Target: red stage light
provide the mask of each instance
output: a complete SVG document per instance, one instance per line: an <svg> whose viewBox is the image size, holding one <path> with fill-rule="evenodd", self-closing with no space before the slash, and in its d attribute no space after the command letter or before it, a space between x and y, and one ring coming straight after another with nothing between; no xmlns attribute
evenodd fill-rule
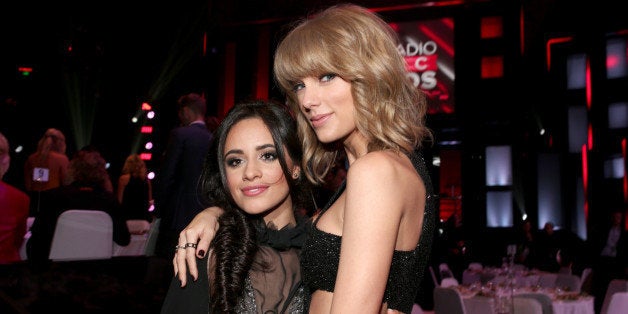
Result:
<svg viewBox="0 0 628 314"><path fill-rule="evenodd" d="M32 67L28 67L22 66L23 67L18 67L18 72L20 72L22 76L28 76L33 72L33 68Z"/></svg>
<svg viewBox="0 0 628 314"><path fill-rule="evenodd" d="M147 134L151 134L153 131L153 127L151 126L142 126L141 129L141 133Z"/></svg>

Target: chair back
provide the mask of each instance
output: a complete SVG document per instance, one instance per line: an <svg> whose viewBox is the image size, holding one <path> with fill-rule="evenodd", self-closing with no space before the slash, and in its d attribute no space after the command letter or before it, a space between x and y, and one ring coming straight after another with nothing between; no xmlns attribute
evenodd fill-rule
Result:
<svg viewBox="0 0 628 314"><path fill-rule="evenodd" d="M627 312L628 310L628 292L617 292L612 295L606 314L623 314Z"/></svg>
<svg viewBox="0 0 628 314"><path fill-rule="evenodd" d="M615 293L624 292L628 292L628 280L624 279L612 279L608 285L607 288L600 314L610 314L609 309L610 303L612 298Z"/></svg>
<svg viewBox="0 0 628 314"><path fill-rule="evenodd" d="M54 261L90 260L99 259L108 259L112 257L113 251L113 226L112 219L106 212L93 210L72 209L64 212L58 217L50 249L49 258Z"/></svg>
<svg viewBox="0 0 628 314"><path fill-rule="evenodd" d="M575 292L580 292L581 285L581 281L580 276L572 274L558 274L556 280L556 284L554 285L558 288L565 289L566 291Z"/></svg>
<svg viewBox="0 0 628 314"><path fill-rule="evenodd" d="M528 298L524 297L514 296L513 299L513 304L514 314L543 314L543 309L541 303L537 300L533 298Z"/></svg>
<svg viewBox="0 0 628 314"><path fill-rule="evenodd" d="M546 294L542 293L536 293L530 292L532 293L525 293L517 294L516 297L519 298L529 298L538 301L541 306L543 314L553 314L553 311L552 300L550 296Z"/></svg>
<svg viewBox="0 0 628 314"><path fill-rule="evenodd" d="M449 288L437 286L435 287L433 292L434 302L434 314L466 314L462 298L459 292L453 288Z"/></svg>

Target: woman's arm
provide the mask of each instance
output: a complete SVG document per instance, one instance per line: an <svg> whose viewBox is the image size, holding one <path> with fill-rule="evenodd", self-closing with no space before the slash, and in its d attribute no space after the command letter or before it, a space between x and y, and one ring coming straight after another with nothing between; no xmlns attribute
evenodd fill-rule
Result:
<svg viewBox="0 0 628 314"><path fill-rule="evenodd" d="M152 205L154 204L152 188L152 184L151 180L145 180L147 181L148 193L148 199L150 204Z"/></svg>
<svg viewBox="0 0 628 314"><path fill-rule="evenodd" d="M195 281L198 279L198 269L196 263L196 257L203 258L209 249L209 246L219 228L218 219L224 211L218 207L210 207L197 214L187 227L180 232L178 244L183 246L187 243L197 243L197 250L183 249L177 249L173 259L174 273L178 276L181 283L181 287L185 286L187 282L187 269L189 266L189 273Z"/></svg>
<svg viewBox="0 0 628 314"><path fill-rule="evenodd" d="M331 306L331 313L350 313L363 310L372 313L379 312L382 306L385 289L399 230L405 196L398 179L397 167L388 154L371 153L353 163L348 172L341 250L339 268Z"/></svg>

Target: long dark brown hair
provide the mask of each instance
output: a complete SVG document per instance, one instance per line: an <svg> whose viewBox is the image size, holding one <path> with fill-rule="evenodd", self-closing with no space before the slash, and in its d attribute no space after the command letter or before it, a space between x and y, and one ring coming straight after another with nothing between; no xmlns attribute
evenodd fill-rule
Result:
<svg viewBox="0 0 628 314"><path fill-rule="evenodd" d="M200 184L202 193L207 204L223 208L225 212L219 219L220 227L211 245L214 269L210 268L210 289L211 311L218 313L232 313L236 311L238 299L243 295L246 276L253 266L254 257L258 249L254 221L259 218L247 214L237 206L229 191L226 178L224 151L225 142L231 128L242 119L257 118L262 120L271 133L280 164L289 186L294 208L303 207L308 200L308 184L303 175L293 179L285 156L289 156L295 165L299 165L302 158L302 151L296 128L296 123L288 109L282 105L266 101L254 101L234 105L215 132L204 166Z"/></svg>

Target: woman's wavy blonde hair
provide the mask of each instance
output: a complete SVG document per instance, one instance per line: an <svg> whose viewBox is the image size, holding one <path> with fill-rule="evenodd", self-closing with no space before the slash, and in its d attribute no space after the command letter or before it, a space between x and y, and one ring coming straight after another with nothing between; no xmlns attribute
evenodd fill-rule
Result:
<svg viewBox="0 0 628 314"><path fill-rule="evenodd" d="M130 154L126 159L124 163L123 168L121 172L123 174L129 174L133 177L141 178L145 180L147 173L147 168L145 163L138 154Z"/></svg>
<svg viewBox="0 0 628 314"><path fill-rule="evenodd" d="M304 146L304 167L306 175L313 183L320 184L334 162L338 147L319 142L314 131L301 111L294 89L295 84L307 77L318 77L328 74L335 74L351 84L352 95L355 103L355 120L358 131L369 140L368 151L390 149L409 154L421 146L424 139L432 136L424 121L427 109L426 99L419 89L413 85L407 74L404 60L397 47L399 43L398 37L392 28L376 14L362 7L349 4L343 4L330 7L311 18L300 21L280 43L275 53L274 70L276 81L286 95L287 102L297 115L298 131Z"/></svg>

